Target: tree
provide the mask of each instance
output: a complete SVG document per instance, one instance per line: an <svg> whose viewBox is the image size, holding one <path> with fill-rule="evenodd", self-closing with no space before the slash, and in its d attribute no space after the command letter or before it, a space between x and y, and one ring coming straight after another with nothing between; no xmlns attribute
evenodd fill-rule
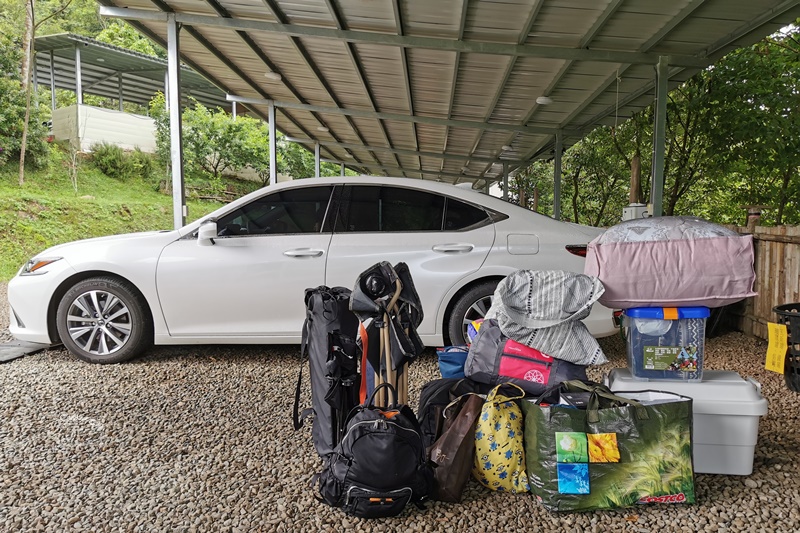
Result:
<svg viewBox="0 0 800 533"><path fill-rule="evenodd" d="M31 66L34 60L33 51L34 38L38 27L65 11L73 0L64 0L38 22L36 22L35 5L34 0L25 0L25 10L20 73L20 78L22 91L25 95L25 110L22 127L19 155L19 184L24 185L24 168L31 111Z"/></svg>
<svg viewBox="0 0 800 533"><path fill-rule="evenodd" d="M154 57L166 58L166 52L161 48L145 37L140 34L134 27L124 21L114 20L94 38L99 41Z"/></svg>
<svg viewBox="0 0 800 533"><path fill-rule="evenodd" d="M28 106L26 102L26 94L23 90L20 78L20 60L21 50L18 42L12 41L0 34L0 165L15 159L19 160L22 147L22 132L26 112L30 112L30 135L25 149L28 163L37 167L45 164L48 147L46 141L46 128L42 123L40 109L36 106Z"/></svg>
<svg viewBox="0 0 800 533"><path fill-rule="evenodd" d="M729 201L735 204L767 204L773 208L765 212L764 219L778 224L800 222L800 176L800 116L797 111L800 101L800 48L798 28L793 27L784 33L731 53L704 74L709 90L702 103L714 110L713 120L707 127L711 148L717 156L721 167L726 171L727 187L732 190Z"/></svg>

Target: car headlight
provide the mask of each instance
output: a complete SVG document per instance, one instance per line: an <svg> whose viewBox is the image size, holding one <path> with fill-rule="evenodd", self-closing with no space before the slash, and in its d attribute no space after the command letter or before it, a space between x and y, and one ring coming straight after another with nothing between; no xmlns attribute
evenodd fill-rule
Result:
<svg viewBox="0 0 800 533"><path fill-rule="evenodd" d="M44 274L48 271L43 268L63 258L59 257L44 257L42 258L34 258L29 260L22 268L18 274L22 276L29 275L39 275Z"/></svg>

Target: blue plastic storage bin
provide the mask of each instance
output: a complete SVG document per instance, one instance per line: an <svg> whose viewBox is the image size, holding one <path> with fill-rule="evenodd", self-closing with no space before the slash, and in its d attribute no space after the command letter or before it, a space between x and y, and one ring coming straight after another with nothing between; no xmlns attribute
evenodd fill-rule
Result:
<svg viewBox="0 0 800 533"><path fill-rule="evenodd" d="M623 311L628 334L627 351L628 365L633 377L640 380L669 380L698 381L702 380L706 320L710 314L708 307L682 307L678 308L633 308Z"/></svg>

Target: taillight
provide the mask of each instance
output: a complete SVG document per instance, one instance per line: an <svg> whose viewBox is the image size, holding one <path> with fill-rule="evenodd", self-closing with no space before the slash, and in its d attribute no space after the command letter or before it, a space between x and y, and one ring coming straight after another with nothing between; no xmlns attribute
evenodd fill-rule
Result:
<svg viewBox="0 0 800 533"><path fill-rule="evenodd" d="M586 257L587 253L587 245L566 245L565 247L567 251L574 255L582 257Z"/></svg>

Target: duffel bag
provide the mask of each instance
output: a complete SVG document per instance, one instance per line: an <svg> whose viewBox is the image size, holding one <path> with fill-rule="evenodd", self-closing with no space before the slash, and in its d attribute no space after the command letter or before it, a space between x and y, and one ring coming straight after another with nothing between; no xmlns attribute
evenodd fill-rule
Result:
<svg viewBox="0 0 800 533"><path fill-rule="evenodd" d="M510 382L520 387L529 395L538 396L550 387L567 380L587 380L585 366L554 358L535 349L522 344L504 336L496 320L484 320L470 347L464 370L466 377L478 382L493 386Z"/></svg>

